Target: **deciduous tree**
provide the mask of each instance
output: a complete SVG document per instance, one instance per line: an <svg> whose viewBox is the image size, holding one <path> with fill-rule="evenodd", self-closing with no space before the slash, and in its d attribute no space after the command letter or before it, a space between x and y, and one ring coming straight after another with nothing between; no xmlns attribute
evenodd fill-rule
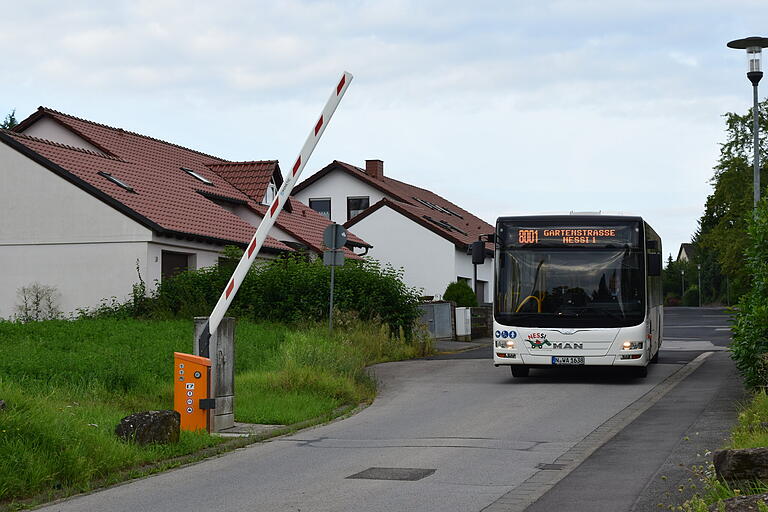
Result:
<svg viewBox="0 0 768 512"><path fill-rule="evenodd" d="M707 199L704 212L699 222L699 227L692 241L696 247L696 263L702 265L703 302L724 301L729 293L734 298L743 294L749 287L750 277L746 268L744 255L748 244L747 223L753 211L753 115L751 110L745 114L728 113L724 115L726 122L726 139L721 145L720 156L712 179L713 191ZM768 99L759 103L759 126L762 133L768 130ZM761 175L761 196L765 196L768 179L763 171ZM761 141L759 150L761 162L765 162L767 157L765 144Z"/></svg>

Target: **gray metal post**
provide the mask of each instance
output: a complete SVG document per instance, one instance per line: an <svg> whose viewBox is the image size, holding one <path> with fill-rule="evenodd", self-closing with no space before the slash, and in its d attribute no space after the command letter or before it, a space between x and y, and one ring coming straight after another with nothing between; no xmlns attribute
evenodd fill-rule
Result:
<svg viewBox="0 0 768 512"><path fill-rule="evenodd" d="M224 317L215 332L211 333L209 344L209 357L211 361L211 384L210 397L216 399L216 404L211 421L211 432L217 432L234 426L234 359L235 320L231 317ZM195 336L193 346L193 355L200 355L201 351L200 341L201 335L208 323L208 317L195 317Z"/></svg>
<svg viewBox="0 0 768 512"><path fill-rule="evenodd" d="M760 198L760 166L759 143L759 120L758 91L758 85L755 81L753 84L753 135L754 155L753 159L754 165L754 208L757 208Z"/></svg>
<svg viewBox="0 0 768 512"><path fill-rule="evenodd" d="M334 294L335 268L335 265L331 265L331 270L330 296L329 321L329 332L333 333L332 332L333 326L333 316Z"/></svg>
<svg viewBox="0 0 768 512"><path fill-rule="evenodd" d="M701 267L700 263L697 267L698 273L697 271L698 277L698 289L699 307L703 306L702 305L702 297L701 276Z"/></svg>
<svg viewBox="0 0 768 512"><path fill-rule="evenodd" d="M684 283L684 270L681 270L681 301L685 292Z"/></svg>

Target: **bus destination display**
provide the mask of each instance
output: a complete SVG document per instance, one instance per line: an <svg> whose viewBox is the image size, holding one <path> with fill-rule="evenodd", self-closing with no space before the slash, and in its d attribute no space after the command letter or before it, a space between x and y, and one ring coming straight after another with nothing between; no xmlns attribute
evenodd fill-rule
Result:
<svg viewBox="0 0 768 512"><path fill-rule="evenodd" d="M517 246L535 245L540 246L586 246L611 247L638 246L638 230L632 226L548 226L546 227L522 227L509 229L508 240L508 245Z"/></svg>

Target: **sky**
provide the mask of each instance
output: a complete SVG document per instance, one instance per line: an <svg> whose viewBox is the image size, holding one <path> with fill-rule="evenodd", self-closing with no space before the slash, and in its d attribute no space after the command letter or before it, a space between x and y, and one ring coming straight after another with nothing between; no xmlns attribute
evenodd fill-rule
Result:
<svg viewBox="0 0 768 512"><path fill-rule="evenodd" d="M755 35L768 36L768 3L763 0L527 1L446 0L328 1L163 0L105 1L0 0L3 21L0 33L0 117L14 109L20 121L42 105L80 117L151 136L231 160L277 159L287 172L343 70L355 77L303 174L305 179L335 159L363 167L366 159L383 159L385 175L434 191L492 224L498 216L549 212L604 211L642 215L662 235L665 257L691 238L704 207L724 133L724 112L746 113L752 101L744 51L726 48L727 41Z"/></svg>

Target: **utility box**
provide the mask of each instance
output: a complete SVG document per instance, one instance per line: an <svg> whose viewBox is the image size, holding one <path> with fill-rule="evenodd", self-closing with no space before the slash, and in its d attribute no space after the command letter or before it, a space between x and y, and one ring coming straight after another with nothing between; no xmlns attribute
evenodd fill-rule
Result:
<svg viewBox="0 0 768 512"><path fill-rule="evenodd" d="M180 414L181 420L180 429L188 431L206 430L210 432L211 423L210 418L210 413L213 403L210 399L210 371L211 363L210 359L183 353L174 352L174 410Z"/></svg>
<svg viewBox="0 0 768 512"><path fill-rule="evenodd" d="M469 307L457 307L455 310L456 334L456 341L471 341L471 311Z"/></svg>
<svg viewBox="0 0 768 512"><path fill-rule="evenodd" d="M235 338L235 320L231 317L224 317L220 323L216 331L211 333L208 350L211 366L211 392L210 397L216 399L216 408L212 417L211 432L218 432L234 427L234 374L235 352L234 342ZM200 355L202 349L198 345L202 333L208 321L208 317L195 317L195 333L193 353Z"/></svg>

